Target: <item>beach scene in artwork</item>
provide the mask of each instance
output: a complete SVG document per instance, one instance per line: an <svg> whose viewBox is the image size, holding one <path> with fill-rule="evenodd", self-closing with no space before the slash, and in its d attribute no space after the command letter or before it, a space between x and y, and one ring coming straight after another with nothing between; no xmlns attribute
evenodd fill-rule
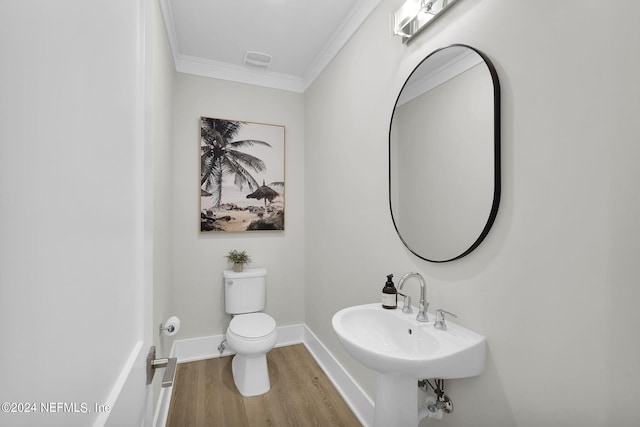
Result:
<svg viewBox="0 0 640 427"><path fill-rule="evenodd" d="M284 230L285 207L284 200L284 127L280 126L202 117L200 121L201 131L200 145L201 149L201 192L200 215L202 232L232 232L278 230Z"/></svg>

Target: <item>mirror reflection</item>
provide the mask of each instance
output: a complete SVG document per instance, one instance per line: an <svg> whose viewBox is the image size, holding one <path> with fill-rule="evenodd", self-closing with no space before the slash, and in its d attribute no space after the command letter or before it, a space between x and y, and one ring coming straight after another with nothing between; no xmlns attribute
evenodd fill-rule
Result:
<svg viewBox="0 0 640 427"><path fill-rule="evenodd" d="M494 67L484 55L469 46L453 45L434 52L419 64L406 81L398 97L392 118L389 136L390 164L390 206L395 227L404 244L417 256L433 262L443 262L461 258L475 249L486 236L496 216L500 194L499 139L499 86Z"/></svg>

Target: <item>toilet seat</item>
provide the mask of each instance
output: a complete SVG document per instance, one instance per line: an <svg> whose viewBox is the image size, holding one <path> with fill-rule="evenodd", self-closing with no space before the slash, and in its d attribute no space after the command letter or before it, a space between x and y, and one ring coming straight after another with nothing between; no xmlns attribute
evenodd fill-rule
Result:
<svg viewBox="0 0 640 427"><path fill-rule="evenodd" d="M227 330L240 338L246 340L260 340L272 334L276 329L276 322L272 317L264 313L249 313L235 316L231 321Z"/></svg>

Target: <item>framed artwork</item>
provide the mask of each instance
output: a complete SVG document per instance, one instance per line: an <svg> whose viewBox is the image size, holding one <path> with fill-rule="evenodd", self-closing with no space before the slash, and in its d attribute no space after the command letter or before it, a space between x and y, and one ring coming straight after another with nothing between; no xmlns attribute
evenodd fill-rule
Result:
<svg viewBox="0 0 640 427"><path fill-rule="evenodd" d="M285 126L204 117L200 117L200 124L200 185L201 189L200 210L201 232L236 232L270 230L284 230L285 207L284 194Z"/></svg>

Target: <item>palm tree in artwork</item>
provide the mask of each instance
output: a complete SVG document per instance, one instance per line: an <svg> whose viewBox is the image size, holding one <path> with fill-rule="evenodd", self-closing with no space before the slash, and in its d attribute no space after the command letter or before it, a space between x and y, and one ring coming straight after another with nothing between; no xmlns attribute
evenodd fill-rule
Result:
<svg viewBox="0 0 640 427"><path fill-rule="evenodd" d="M247 140L233 141L243 124L242 122L201 117L201 189L208 192L213 196L215 206L219 208L222 197L222 183L225 176L233 175L235 185L243 186L247 185L252 191L258 188L259 184L251 174L250 170L257 172L263 172L266 168L265 164L261 159L238 150L243 147L258 145L272 146L266 142L258 140Z"/></svg>

